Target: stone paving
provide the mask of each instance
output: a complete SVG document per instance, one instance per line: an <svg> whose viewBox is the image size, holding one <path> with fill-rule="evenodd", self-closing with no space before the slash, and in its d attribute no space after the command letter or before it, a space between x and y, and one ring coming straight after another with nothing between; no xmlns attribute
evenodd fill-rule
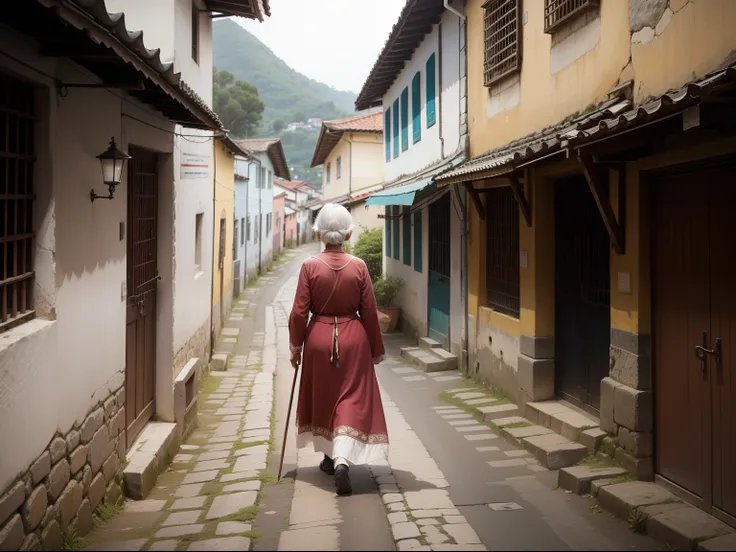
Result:
<svg viewBox="0 0 736 552"><path fill-rule="evenodd" d="M272 322L267 332L254 332L250 347L238 347L239 325L245 318L254 316L259 288L246 288L233 308L214 352L228 356L227 371L209 371L200 384L198 426L181 446L171 465L159 478L149 497L141 501L126 500L121 513L95 530L87 539L88 550L250 550L252 539L258 535L252 529L262 485L275 480L275 475L265 471L271 444L275 362L267 360L275 355ZM250 350L247 354L236 354L236 349ZM295 257L294 253L285 255L286 261ZM274 273L279 274L284 266L278 266ZM268 281L270 276L258 281Z"/></svg>

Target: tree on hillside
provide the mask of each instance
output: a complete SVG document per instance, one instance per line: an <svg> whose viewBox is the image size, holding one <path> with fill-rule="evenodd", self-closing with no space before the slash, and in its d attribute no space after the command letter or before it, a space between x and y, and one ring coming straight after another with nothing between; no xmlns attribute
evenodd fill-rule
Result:
<svg viewBox="0 0 736 552"><path fill-rule="evenodd" d="M305 122L307 119L306 114L305 116L303 112L299 111L296 111L292 119L296 122Z"/></svg>
<svg viewBox="0 0 736 552"><path fill-rule="evenodd" d="M240 80L236 81L232 73L225 71L219 71L213 69L213 102L214 110L222 121L224 126L235 138L246 138L252 136L258 127L261 120L265 104L259 99L257 87Z"/></svg>
<svg viewBox="0 0 736 552"><path fill-rule="evenodd" d="M273 131L278 133L282 131L286 126L286 124L283 119L275 119L272 124Z"/></svg>

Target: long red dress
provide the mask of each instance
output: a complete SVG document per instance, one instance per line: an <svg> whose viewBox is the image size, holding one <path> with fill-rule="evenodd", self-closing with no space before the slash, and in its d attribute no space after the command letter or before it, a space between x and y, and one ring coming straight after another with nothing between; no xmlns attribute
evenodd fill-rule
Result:
<svg viewBox="0 0 736 552"><path fill-rule="evenodd" d="M386 459L388 435L373 359L382 359L385 352L379 325L373 286L365 262L343 252L340 246L328 246L322 253L305 261L301 269L295 298L289 321L290 343L292 351L302 348L302 370L297 409L298 449L313 444L314 450L335 458L342 457L351 464L364 464Z"/></svg>

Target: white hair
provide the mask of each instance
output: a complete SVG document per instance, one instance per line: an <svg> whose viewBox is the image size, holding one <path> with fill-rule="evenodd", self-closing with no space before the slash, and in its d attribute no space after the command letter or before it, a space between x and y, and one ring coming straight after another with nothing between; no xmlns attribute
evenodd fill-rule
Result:
<svg viewBox="0 0 736 552"><path fill-rule="evenodd" d="M344 207L340 205L332 203L328 203L323 206L318 215L314 225L313 230L320 235L321 240L326 244L331 245L339 245L343 243L346 237L353 229L353 220L349 211Z"/></svg>

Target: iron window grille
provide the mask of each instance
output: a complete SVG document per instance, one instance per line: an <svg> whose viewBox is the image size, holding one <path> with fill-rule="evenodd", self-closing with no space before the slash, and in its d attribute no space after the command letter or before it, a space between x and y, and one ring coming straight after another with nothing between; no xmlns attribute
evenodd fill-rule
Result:
<svg viewBox="0 0 736 552"><path fill-rule="evenodd" d="M599 7L601 0L545 0L544 11L544 32L550 34L555 32L562 25L578 16L582 12L586 10Z"/></svg>
<svg viewBox="0 0 736 552"><path fill-rule="evenodd" d="M486 263L487 306L499 312L518 318L520 313L520 277L519 254L519 211L512 190L508 187L501 187L486 191L486 228L487 232Z"/></svg>
<svg viewBox="0 0 736 552"><path fill-rule="evenodd" d="M519 73L521 69L522 53L522 19L521 0L490 0L483 5L484 13L484 86L490 86L508 76Z"/></svg>
<svg viewBox="0 0 736 552"><path fill-rule="evenodd" d="M0 255L2 262L0 277L0 332L33 317L34 311L32 294L35 276L33 265L34 250L33 209L34 194L33 190L34 138L34 91L31 86L0 74Z"/></svg>

